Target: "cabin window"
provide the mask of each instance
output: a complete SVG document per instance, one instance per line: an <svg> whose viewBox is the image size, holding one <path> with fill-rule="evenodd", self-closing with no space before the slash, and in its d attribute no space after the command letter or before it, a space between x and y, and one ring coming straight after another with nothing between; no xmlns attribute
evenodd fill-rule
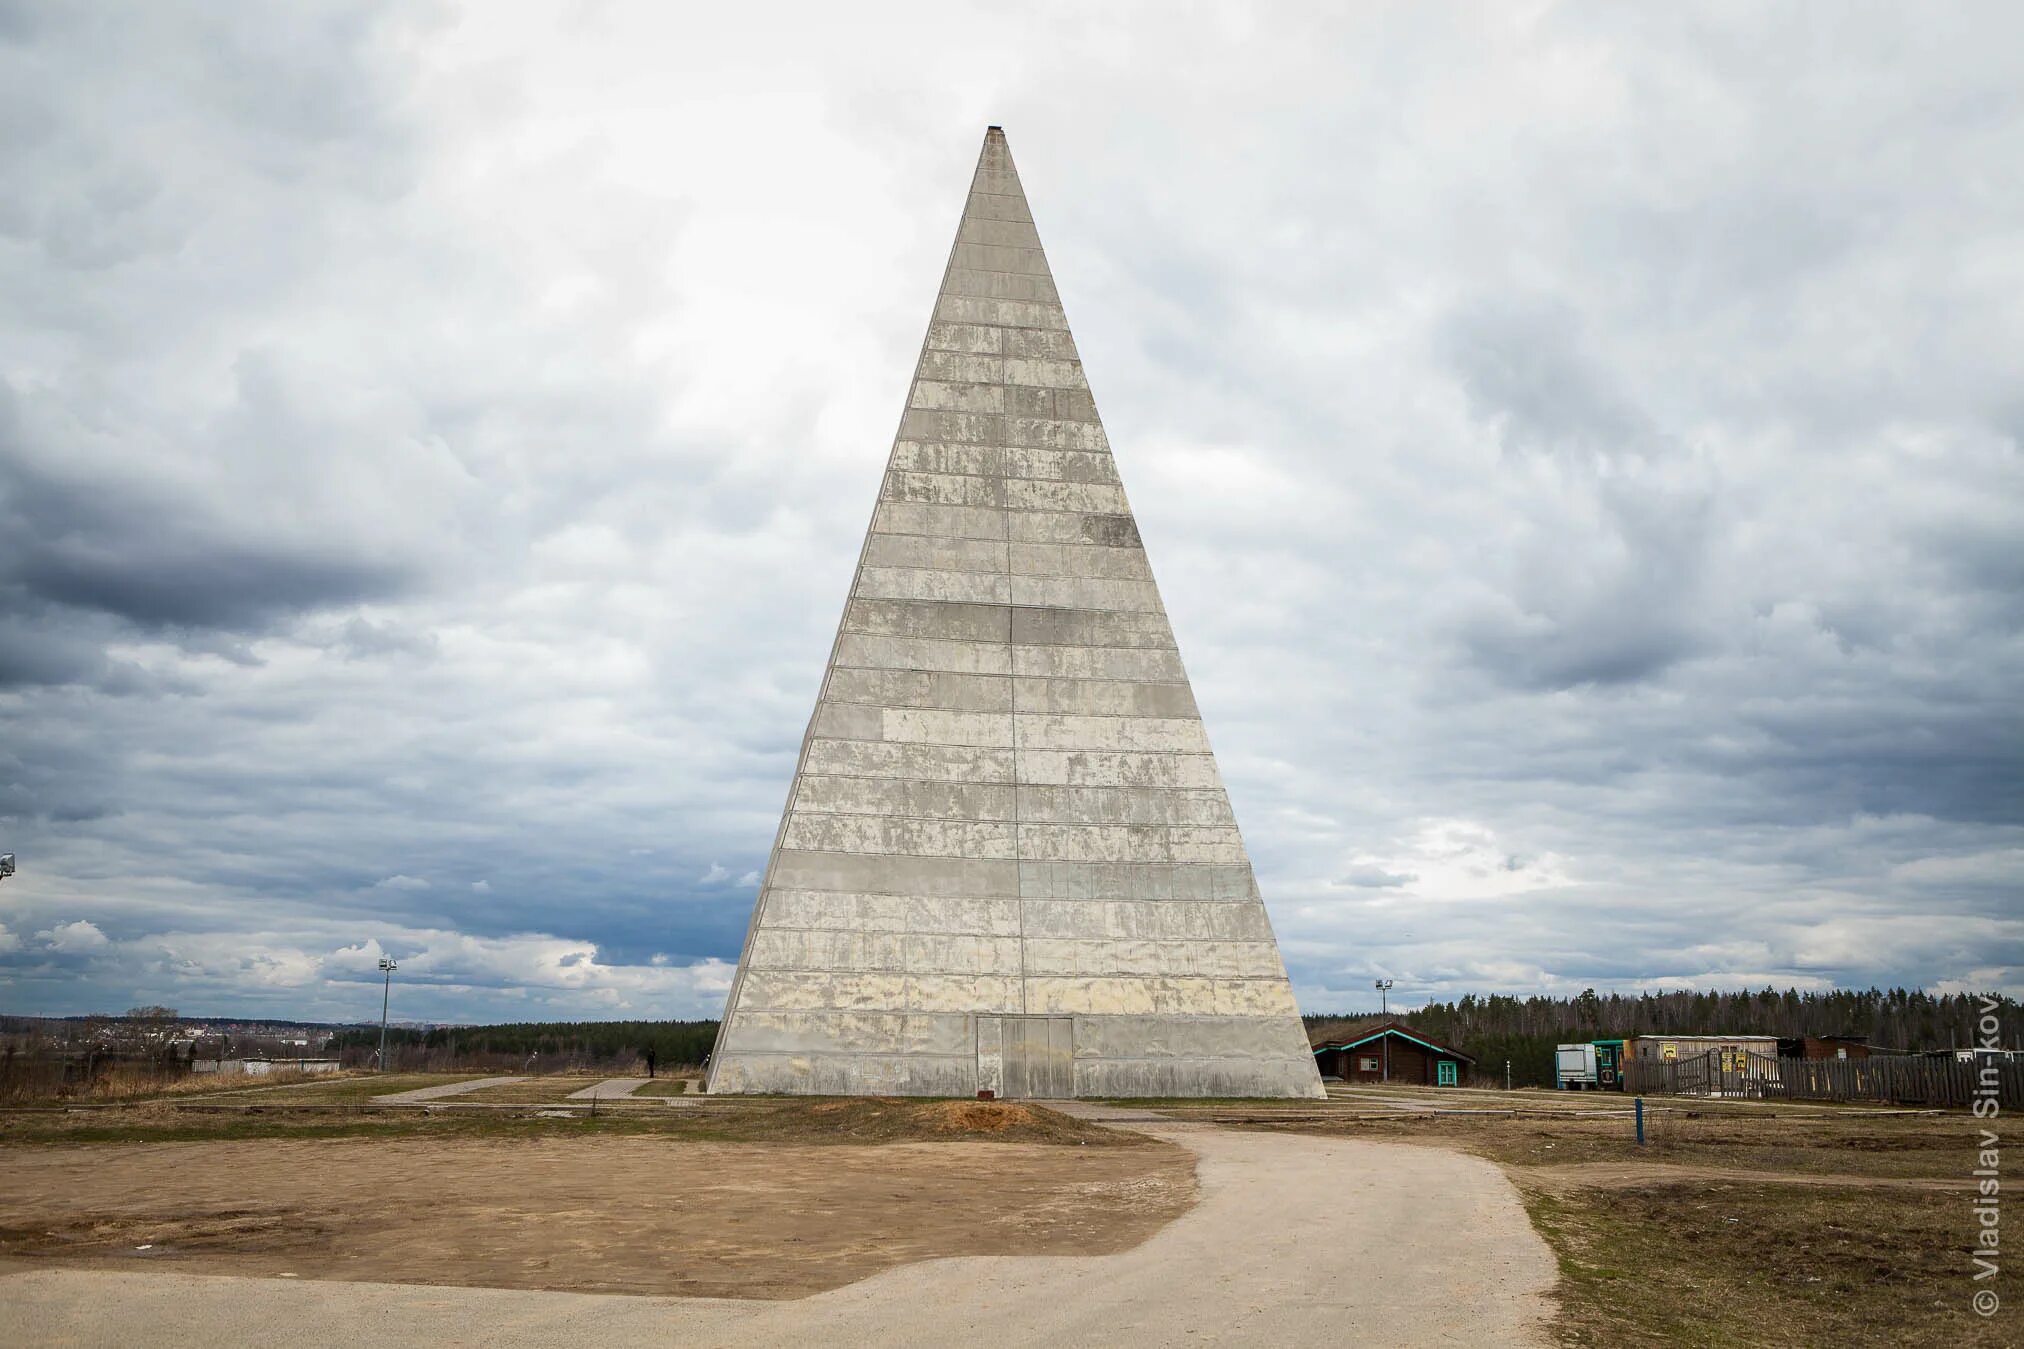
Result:
<svg viewBox="0 0 2024 1349"><path fill-rule="evenodd" d="M1442 1060L1437 1062L1437 1085L1448 1086L1457 1085L1457 1065L1453 1061Z"/></svg>
<svg viewBox="0 0 2024 1349"><path fill-rule="evenodd" d="M1374 1072L1379 1071L1380 1065L1379 1057L1374 1056L1359 1056L1357 1060L1357 1068L1359 1072Z"/></svg>

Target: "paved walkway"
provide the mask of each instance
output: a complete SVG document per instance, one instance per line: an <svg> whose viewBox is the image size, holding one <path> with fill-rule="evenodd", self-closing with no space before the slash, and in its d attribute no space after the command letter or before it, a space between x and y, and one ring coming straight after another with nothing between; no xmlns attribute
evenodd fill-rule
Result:
<svg viewBox="0 0 2024 1349"><path fill-rule="evenodd" d="M429 1101L476 1091L484 1088L518 1083L528 1080L525 1076L497 1076L426 1087L373 1097L374 1102L398 1104Z"/></svg>
<svg viewBox="0 0 2024 1349"><path fill-rule="evenodd" d="M625 1077L607 1080L570 1093L568 1100L605 1100L629 1097L651 1079L632 1077Z"/></svg>
<svg viewBox="0 0 2024 1349"><path fill-rule="evenodd" d="M944 1259L895 1268L841 1289L787 1302L631 1297L463 1288L43 1269L0 1277L0 1316L19 1343L165 1346L375 1344L427 1346L542 1346L593 1339L717 1346L938 1346L973 1341L1050 1346L1339 1345L1376 1337L1396 1346L1542 1346L1555 1264L1497 1166L1464 1154L1421 1146L1131 1122L1196 1152L1202 1196L1196 1207L1133 1250L1105 1257L989 1257ZM1102 1107L1070 1106L1101 1118Z"/></svg>

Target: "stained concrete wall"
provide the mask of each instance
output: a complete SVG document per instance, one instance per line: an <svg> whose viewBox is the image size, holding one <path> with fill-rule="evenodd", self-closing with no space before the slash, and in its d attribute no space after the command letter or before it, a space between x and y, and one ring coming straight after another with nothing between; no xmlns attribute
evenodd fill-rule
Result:
<svg viewBox="0 0 2024 1349"><path fill-rule="evenodd" d="M1318 1076L1224 787L1004 138L995 128L986 139L712 1060L711 1091L968 1095L1003 1083L1004 1016L1069 1015L1073 1020L1077 1095L1321 1095Z"/></svg>

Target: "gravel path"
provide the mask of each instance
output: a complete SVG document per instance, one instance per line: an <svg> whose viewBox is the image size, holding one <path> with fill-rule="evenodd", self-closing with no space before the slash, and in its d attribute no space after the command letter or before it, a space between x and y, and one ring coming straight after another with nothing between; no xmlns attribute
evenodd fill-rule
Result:
<svg viewBox="0 0 2024 1349"><path fill-rule="evenodd" d="M454 1096L490 1087L512 1084L528 1080L522 1076L497 1076L426 1087L373 1097L374 1102L395 1104L427 1101Z"/></svg>
<svg viewBox="0 0 2024 1349"><path fill-rule="evenodd" d="M585 1088L569 1093L569 1100L604 1100L630 1097L638 1088L645 1085L650 1079L631 1077L625 1077L606 1080Z"/></svg>
<svg viewBox="0 0 2024 1349"><path fill-rule="evenodd" d="M1194 1209L1133 1250L1105 1257L995 1257L934 1260L893 1269L841 1289L787 1302L627 1297L499 1290L35 1269L0 1278L0 1309L21 1343L164 1346L373 1344L534 1346L591 1339L728 1346L941 1345L970 1342L1049 1346L1340 1345L1378 1334L1395 1346L1543 1346L1555 1262L1527 1219L1514 1189L1494 1164L1465 1154L1411 1145L1233 1131L1131 1120L1130 1124L1195 1151L1202 1197ZM1104 1118L1099 1107L1069 1106L1076 1113Z"/></svg>

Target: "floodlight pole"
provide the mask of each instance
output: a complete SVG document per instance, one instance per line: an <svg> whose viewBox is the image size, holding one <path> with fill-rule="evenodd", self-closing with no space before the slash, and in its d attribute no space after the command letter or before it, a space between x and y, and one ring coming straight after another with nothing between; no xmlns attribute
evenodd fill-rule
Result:
<svg viewBox="0 0 2024 1349"><path fill-rule="evenodd" d="M377 964L384 975L383 995L382 1028L379 1052L378 1069L383 1073L387 1070L386 1055L387 1030L391 975L397 968L397 964L392 958L382 957Z"/></svg>
<svg viewBox="0 0 2024 1349"><path fill-rule="evenodd" d="M1381 993L1381 1015L1388 1023L1388 991L1394 984L1394 979L1379 979L1374 982L1374 988ZM1389 1029L1380 1029L1383 1040L1383 1081L1389 1083Z"/></svg>

